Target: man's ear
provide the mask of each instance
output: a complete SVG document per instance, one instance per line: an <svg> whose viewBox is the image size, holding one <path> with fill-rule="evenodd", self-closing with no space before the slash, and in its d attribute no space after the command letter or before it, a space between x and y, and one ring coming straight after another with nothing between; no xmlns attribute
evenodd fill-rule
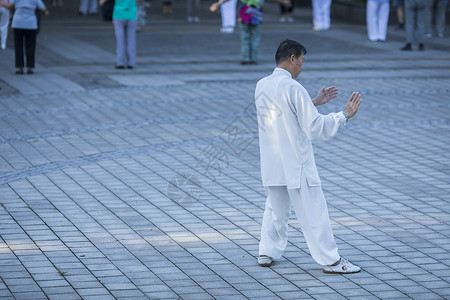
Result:
<svg viewBox="0 0 450 300"><path fill-rule="evenodd" d="M295 54L292 54L289 59L290 62L294 63L295 61L295 57L296 59Z"/></svg>

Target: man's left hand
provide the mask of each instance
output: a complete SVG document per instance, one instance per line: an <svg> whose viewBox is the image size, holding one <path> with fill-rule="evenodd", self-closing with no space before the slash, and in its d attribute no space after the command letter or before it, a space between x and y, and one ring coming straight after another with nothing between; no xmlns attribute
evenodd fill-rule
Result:
<svg viewBox="0 0 450 300"><path fill-rule="evenodd" d="M338 89L334 86L328 87L326 88L324 85L319 91L316 97L316 98L313 99L313 104L316 106L322 105L337 97L338 93Z"/></svg>

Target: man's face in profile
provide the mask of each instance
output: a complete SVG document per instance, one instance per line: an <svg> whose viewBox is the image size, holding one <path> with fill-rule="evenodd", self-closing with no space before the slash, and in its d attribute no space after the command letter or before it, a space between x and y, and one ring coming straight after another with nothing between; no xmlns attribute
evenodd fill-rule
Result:
<svg viewBox="0 0 450 300"><path fill-rule="evenodd" d="M292 55L291 58L293 66L293 71L292 76L294 79L298 77L299 76L301 72L304 59L304 55L303 54L298 57L295 57L295 55Z"/></svg>

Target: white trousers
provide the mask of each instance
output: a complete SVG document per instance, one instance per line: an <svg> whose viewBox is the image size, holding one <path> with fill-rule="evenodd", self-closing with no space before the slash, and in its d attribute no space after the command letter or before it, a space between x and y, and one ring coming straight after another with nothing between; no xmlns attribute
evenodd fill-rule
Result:
<svg viewBox="0 0 450 300"><path fill-rule="evenodd" d="M282 255L286 247L288 238L288 222L292 205L298 220L312 257L318 263L322 265L331 265L338 261L340 257L334 238L329 218L328 210L325 198L322 190L320 186L310 187L302 170L300 189L289 189L285 186L271 186L267 188L267 197L266 204L261 231L261 238L259 246L259 255L266 255L275 259L279 259Z"/></svg>
<svg viewBox="0 0 450 300"><path fill-rule="evenodd" d="M237 0L230 0L220 6L221 10L222 26L224 28L231 27L235 27L236 25L236 6Z"/></svg>
<svg viewBox="0 0 450 300"><path fill-rule="evenodd" d="M389 13L389 2L385 2L371 1L369 0L367 3L366 18L368 34L369 41L386 41L386 36L388 23Z"/></svg>
<svg viewBox="0 0 450 300"><path fill-rule="evenodd" d="M321 30L325 30L329 29L330 25L330 10L331 0L313 0L312 2L313 18L313 25L315 29Z"/></svg>
<svg viewBox="0 0 450 300"><path fill-rule="evenodd" d="M2 49L6 48L7 37L8 33L8 28L10 15L9 10L3 7L0 7L0 39L1 47Z"/></svg>

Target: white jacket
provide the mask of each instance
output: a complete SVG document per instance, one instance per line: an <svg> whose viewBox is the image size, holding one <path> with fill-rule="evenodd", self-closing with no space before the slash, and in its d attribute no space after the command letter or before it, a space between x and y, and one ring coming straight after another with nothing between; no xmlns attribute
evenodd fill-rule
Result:
<svg viewBox="0 0 450 300"><path fill-rule="evenodd" d="M300 188L300 174L303 167L309 186L320 186L321 184L315 162L311 140L325 140L335 136L340 126L346 123L346 118L342 112L325 115L320 114L303 86L293 79L289 71L276 67L272 74L260 80L257 84L255 92L255 99L258 121L262 180L264 186L287 186L287 188Z"/></svg>

